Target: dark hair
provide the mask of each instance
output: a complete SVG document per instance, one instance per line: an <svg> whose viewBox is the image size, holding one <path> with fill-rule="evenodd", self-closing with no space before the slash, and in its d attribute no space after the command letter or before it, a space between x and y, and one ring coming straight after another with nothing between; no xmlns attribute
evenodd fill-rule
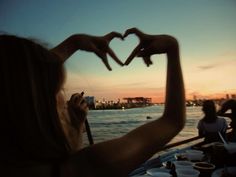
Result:
<svg viewBox="0 0 236 177"><path fill-rule="evenodd" d="M211 100L207 100L203 102L203 106L202 109L205 115L203 119L205 122L210 123L215 122L217 118L215 103Z"/></svg>
<svg viewBox="0 0 236 177"><path fill-rule="evenodd" d="M63 64L56 55L52 53L47 49L36 43L27 39L8 35L0 35L0 67L1 89L1 102L4 104L1 107L1 115L6 115L1 120L0 128L1 144L6 144L6 149L11 146L15 146L14 151L21 151L24 158L31 157L29 158L44 159L50 159L61 158L67 151L67 142L59 121L56 103L56 95L61 88L64 81L64 73ZM3 145L0 154L6 150Z"/></svg>

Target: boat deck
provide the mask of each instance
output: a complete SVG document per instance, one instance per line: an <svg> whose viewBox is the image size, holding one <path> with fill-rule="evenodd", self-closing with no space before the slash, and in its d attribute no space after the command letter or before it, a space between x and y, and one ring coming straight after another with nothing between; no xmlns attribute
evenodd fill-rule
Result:
<svg viewBox="0 0 236 177"><path fill-rule="evenodd" d="M203 146L204 144L204 139L201 137L197 136L192 138L174 143L166 145L161 152L160 152L144 163L138 168L131 172L129 175L131 177L137 176L146 175L147 170L154 168L164 168L164 165L169 162L173 164L173 162L177 160L176 158L176 154L184 153L187 150L192 149L196 149ZM216 161L215 168L216 166L215 171L216 170L223 167L227 165L232 166L236 169L236 152L232 155L223 156L220 153L221 157L219 158L225 158L221 161ZM206 161L214 164L213 160L214 160L214 157L210 157L213 159L211 162L210 160L212 159L205 159L201 161ZM206 177L201 175L200 175L202 177ZM205 157L206 155L204 151Z"/></svg>

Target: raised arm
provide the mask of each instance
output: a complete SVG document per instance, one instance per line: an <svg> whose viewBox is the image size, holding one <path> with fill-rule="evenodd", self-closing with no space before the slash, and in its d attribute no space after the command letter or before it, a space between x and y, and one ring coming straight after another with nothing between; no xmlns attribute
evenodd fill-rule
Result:
<svg viewBox="0 0 236 177"><path fill-rule="evenodd" d="M221 106L221 109L216 113L220 116L230 117L232 119L234 116L235 118L236 112L236 100L231 99L229 100L228 100L222 104L224 105ZM231 110L231 113L225 113L229 110Z"/></svg>
<svg viewBox="0 0 236 177"><path fill-rule="evenodd" d="M118 58L111 48L109 46L110 41L115 38L118 38L123 39L123 36L119 33L115 32L111 32L103 36L93 36L84 34L80 34L72 35L50 51L58 55L62 61L63 62L67 60L73 53L79 50L82 50L95 53L99 58L101 58L108 70L112 70L108 62L107 55L108 53L119 65L123 66L123 64Z"/></svg>
<svg viewBox="0 0 236 177"><path fill-rule="evenodd" d="M160 35L155 36L147 36L152 38L147 46L143 47L142 51L138 51L140 57L149 57L153 54L167 53L167 72L166 95L166 99L165 110L161 118L141 126L135 129L123 137L100 143L94 145L86 148L78 152L78 154L72 157L68 161L61 172L66 176L69 171L71 176L90 176L97 177L95 176L111 177L109 176L118 177L127 177L129 173L157 152L162 149L164 145L170 141L183 127L185 122L185 101L184 86L179 55L179 47L176 39L167 35Z"/></svg>

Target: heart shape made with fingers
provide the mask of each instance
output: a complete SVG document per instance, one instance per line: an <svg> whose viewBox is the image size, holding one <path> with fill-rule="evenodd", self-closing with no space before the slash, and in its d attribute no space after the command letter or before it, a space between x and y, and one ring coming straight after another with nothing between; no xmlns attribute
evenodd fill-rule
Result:
<svg viewBox="0 0 236 177"><path fill-rule="evenodd" d="M142 32L136 28L127 29L123 36L119 33L115 32L112 32L104 36L106 40L108 43L109 44L114 38L119 38L123 39L123 41L124 42L128 40L124 40L124 39L130 35L130 34L134 34L135 36L135 38L131 38L132 40L131 39L132 44L131 45L129 40L129 45L124 45L127 46L134 45L136 44L137 45L133 48L132 46L132 51L130 51L126 52L128 48L126 47L122 50L121 54L126 54L127 52L126 62L125 60L124 65L128 65L134 58L135 57L142 57L144 62L147 66L147 67L153 64L151 60L151 54L153 54L154 45L156 40L155 40L157 36L153 35L148 35ZM117 57L108 44L108 51L107 52L118 64L123 65L119 58L124 58L124 56L120 57L121 56ZM109 70L111 70L111 68L108 63L107 57L103 57L102 59L104 63ZM139 39L139 42L137 42L137 39ZM118 48L118 46L115 47ZM121 48L120 45L119 48ZM129 53L129 57L128 55Z"/></svg>
<svg viewBox="0 0 236 177"><path fill-rule="evenodd" d="M118 39L114 39L111 41L109 45L112 50L115 49L115 51L114 52L118 59L120 59L124 66L127 59L133 51L135 47L139 44L139 41L137 37L133 35L129 35L131 36L128 36L122 40ZM117 52L118 51L120 52Z"/></svg>

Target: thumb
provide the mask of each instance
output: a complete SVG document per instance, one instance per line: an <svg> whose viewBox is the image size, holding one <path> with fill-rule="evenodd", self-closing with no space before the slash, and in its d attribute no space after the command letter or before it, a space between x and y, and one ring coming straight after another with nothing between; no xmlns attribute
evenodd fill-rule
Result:
<svg viewBox="0 0 236 177"><path fill-rule="evenodd" d="M146 48L142 50L141 50L137 53L137 57L149 57L153 54L155 53L153 47L151 46Z"/></svg>

